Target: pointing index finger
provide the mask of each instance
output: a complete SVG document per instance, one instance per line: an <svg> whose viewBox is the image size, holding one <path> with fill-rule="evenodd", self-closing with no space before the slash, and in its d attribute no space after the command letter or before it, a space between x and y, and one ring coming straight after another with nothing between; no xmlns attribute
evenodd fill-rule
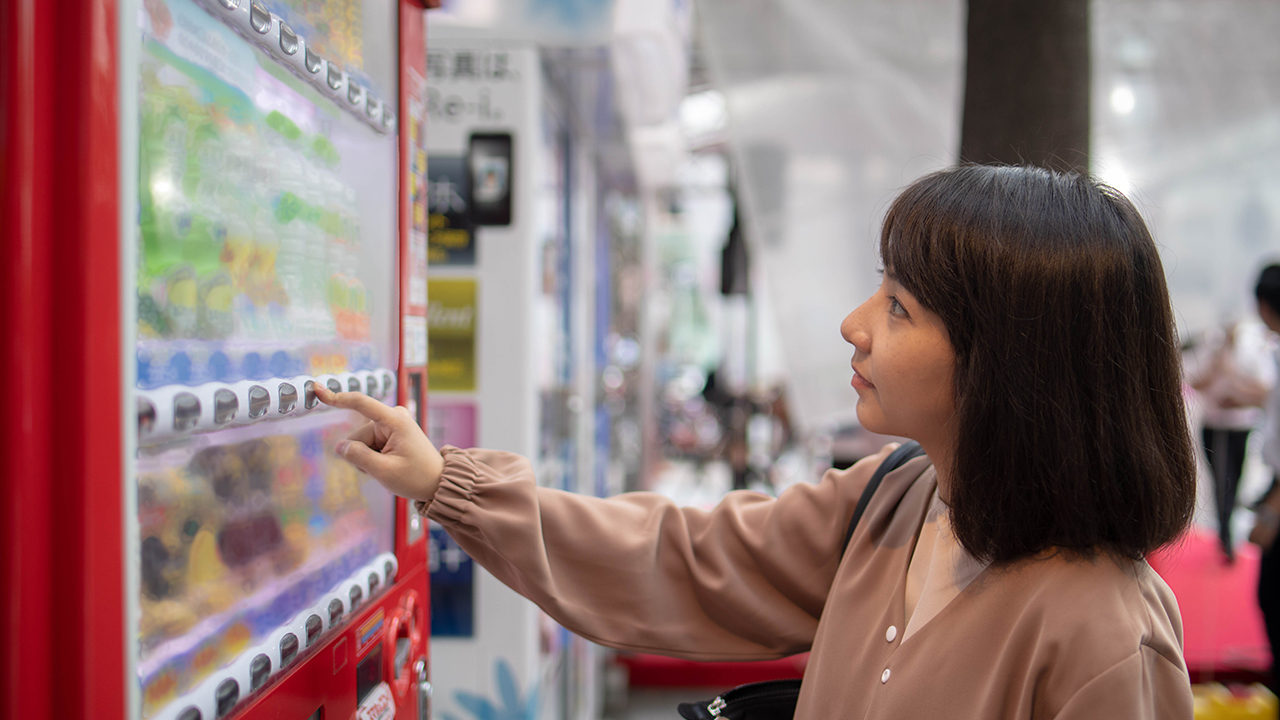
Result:
<svg viewBox="0 0 1280 720"><path fill-rule="evenodd" d="M377 422L394 423L403 416L394 409L367 395L357 392L341 392L335 393L320 383L315 383L316 396L324 403L337 408L354 410L370 420Z"/></svg>

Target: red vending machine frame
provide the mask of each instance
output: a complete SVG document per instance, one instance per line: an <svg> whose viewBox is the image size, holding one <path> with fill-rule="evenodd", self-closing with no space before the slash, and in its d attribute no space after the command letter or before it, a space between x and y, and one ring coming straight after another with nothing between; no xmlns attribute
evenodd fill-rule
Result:
<svg viewBox="0 0 1280 720"><path fill-rule="evenodd" d="M129 520L125 489L125 399L121 264L119 4L114 0L8 0L0 4L0 312L0 374L8 390L0 427L6 449L0 455L0 557L3 653L0 657L0 718L131 720L131 646L127 637ZM419 717L419 679L413 661L427 656L429 595L424 537L410 541L408 503L397 499L395 545L399 571L396 582L256 697L236 707L229 716L249 720L280 718L346 720L356 714L355 677L359 651L377 643L360 643L356 633L381 632L389 641L384 664L398 718ZM413 108L420 103L425 73L424 11L429 2L390 0L400 7L399 246L402 288L406 288L417 257L411 246L416 165ZM399 402L425 404L425 367L405 367L405 318L426 315L402 291ZM394 677L396 636L411 638L410 668Z"/></svg>

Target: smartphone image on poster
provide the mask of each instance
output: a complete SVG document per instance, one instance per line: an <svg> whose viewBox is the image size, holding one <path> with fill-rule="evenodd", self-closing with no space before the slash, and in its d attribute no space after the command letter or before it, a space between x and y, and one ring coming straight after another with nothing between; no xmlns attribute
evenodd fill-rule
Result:
<svg viewBox="0 0 1280 720"><path fill-rule="evenodd" d="M507 133L487 133L483 134L472 134L469 139L467 158L470 192L469 218L475 225L488 226L502 226L511 224L511 208L513 175L512 158L512 136Z"/></svg>

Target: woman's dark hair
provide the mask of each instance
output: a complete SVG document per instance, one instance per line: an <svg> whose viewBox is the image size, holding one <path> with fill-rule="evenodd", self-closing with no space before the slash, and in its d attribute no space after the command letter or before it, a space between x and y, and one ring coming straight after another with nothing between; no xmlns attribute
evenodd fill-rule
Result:
<svg viewBox="0 0 1280 720"><path fill-rule="evenodd" d="M1280 314L1280 264L1271 264L1264 268L1260 273L1255 290L1255 296L1258 301L1264 302L1275 312Z"/></svg>
<svg viewBox="0 0 1280 720"><path fill-rule="evenodd" d="M947 498L957 539L976 557L1001 564L1055 547L1090 554L1100 551L1136 558L1178 537L1193 517L1196 468L1182 396L1177 336L1163 270L1154 241L1135 207L1119 191L1083 177L1028 166L959 166L918 179L893 202L883 225L880 249L885 268L927 308L941 317L954 349L958 441Z"/></svg>

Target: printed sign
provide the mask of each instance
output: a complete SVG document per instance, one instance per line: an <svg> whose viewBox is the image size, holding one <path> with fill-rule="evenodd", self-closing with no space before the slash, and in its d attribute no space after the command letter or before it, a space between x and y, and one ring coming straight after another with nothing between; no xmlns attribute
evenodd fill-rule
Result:
<svg viewBox="0 0 1280 720"><path fill-rule="evenodd" d="M427 259L430 265L474 265L476 257L474 232L469 216L469 189L465 159L460 156L432 155L428 161L428 209Z"/></svg>
<svg viewBox="0 0 1280 720"><path fill-rule="evenodd" d="M390 687L386 682L381 682L359 706L354 716L354 720L392 720L395 715L395 702Z"/></svg>
<svg viewBox="0 0 1280 720"><path fill-rule="evenodd" d="M435 637L472 637L474 633L474 562L442 528L432 522L428 543L428 565L430 573L430 606L431 635Z"/></svg>
<svg viewBox="0 0 1280 720"><path fill-rule="evenodd" d="M428 283L428 386L432 392L441 391L474 392L476 388L476 351L477 283L474 278L431 278Z"/></svg>

